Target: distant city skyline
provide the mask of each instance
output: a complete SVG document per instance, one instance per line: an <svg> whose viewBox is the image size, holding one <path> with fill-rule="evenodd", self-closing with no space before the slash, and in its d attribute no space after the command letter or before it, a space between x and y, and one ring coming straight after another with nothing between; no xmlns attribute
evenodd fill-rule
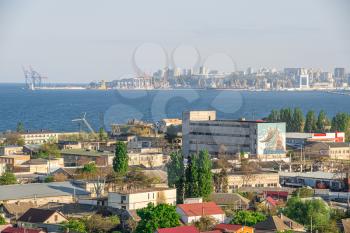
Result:
<svg viewBox="0 0 350 233"><path fill-rule="evenodd" d="M40 0L18 1L0 0L0 82L24 82L24 75L20 66L30 65L41 74L48 77L48 83L87 83L94 80L114 80L137 73L137 68L149 73L167 66L186 68L201 65L224 72L234 68L245 71L249 66L256 70L262 67L281 69L288 67L319 68L333 73L335 67L343 67L350 72L350 29L348 25L349 19L350 2L346 0L312 0L308 1L296 0L281 1L275 0L223 1L219 3L210 1L183 1L169 2L157 0L144 2L128 1L48 1Z"/></svg>

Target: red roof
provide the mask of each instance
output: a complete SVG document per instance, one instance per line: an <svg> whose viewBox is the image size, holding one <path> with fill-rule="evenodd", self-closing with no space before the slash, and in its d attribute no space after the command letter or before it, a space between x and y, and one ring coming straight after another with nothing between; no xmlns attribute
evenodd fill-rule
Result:
<svg viewBox="0 0 350 233"><path fill-rule="evenodd" d="M275 196L284 197L288 197L289 193L286 191L265 191L264 194L265 192L266 196Z"/></svg>
<svg viewBox="0 0 350 233"><path fill-rule="evenodd" d="M215 226L215 229L223 231L236 231L242 228L243 227L242 225L230 224L219 224Z"/></svg>
<svg viewBox="0 0 350 233"><path fill-rule="evenodd" d="M278 205L277 204L277 201L272 198L273 197L268 196L266 199L267 202L274 206Z"/></svg>
<svg viewBox="0 0 350 233"><path fill-rule="evenodd" d="M39 233L43 231L36 229L32 229L18 228L12 227L8 227L1 231L3 233Z"/></svg>
<svg viewBox="0 0 350 233"><path fill-rule="evenodd" d="M162 228L157 230L158 233L200 233L198 229L196 227L192 226L178 226L180 227L166 228Z"/></svg>
<svg viewBox="0 0 350 233"><path fill-rule="evenodd" d="M219 230L213 230L214 231L199 232L202 233L223 233Z"/></svg>
<svg viewBox="0 0 350 233"><path fill-rule="evenodd" d="M185 204L181 204L177 205L186 215L187 216L198 216L213 215L224 214L224 212L216 203L212 202L206 202L204 203L197 203Z"/></svg>

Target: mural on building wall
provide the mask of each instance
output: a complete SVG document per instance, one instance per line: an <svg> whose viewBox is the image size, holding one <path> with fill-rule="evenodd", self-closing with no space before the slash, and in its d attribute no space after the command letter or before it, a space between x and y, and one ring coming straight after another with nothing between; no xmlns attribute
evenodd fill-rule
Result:
<svg viewBox="0 0 350 233"><path fill-rule="evenodd" d="M286 152L286 142L285 144L286 136L286 127L285 123L264 123L262 124L258 124L257 134L258 136L257 142L258 144L258 149L257 153L261 155L264 154L282 154Z"/></svg>

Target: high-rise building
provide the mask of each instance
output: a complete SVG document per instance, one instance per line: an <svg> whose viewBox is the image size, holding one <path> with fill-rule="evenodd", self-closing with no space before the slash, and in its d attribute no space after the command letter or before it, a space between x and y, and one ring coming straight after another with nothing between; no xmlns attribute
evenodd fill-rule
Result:
<svg viewBox="0 0 350 233"><path fill-rule="evenodd" d="M334 71L334 77L337 78L344 78L346 77L345 68L335 68Z"/></svg>
<svg viewBox="0 0 350 233"><path fill-rule="evenodd" d="M263 121L231 120L216 120L216 111L190 111L183 113L182 129L183 137L183 152L185 156L195 153L201 150L207 150L213 156L227 155L236 158L242 152L250 154L253 157L264 160L281 160L286 158L286 123L270 123Z"/></svg>

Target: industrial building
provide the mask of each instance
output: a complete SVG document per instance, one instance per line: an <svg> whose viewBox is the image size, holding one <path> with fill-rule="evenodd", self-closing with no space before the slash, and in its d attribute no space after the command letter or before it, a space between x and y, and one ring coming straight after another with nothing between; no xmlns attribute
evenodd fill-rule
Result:
<svg viewBox="0 0 350 233"><path fill-rule="evenodd" d="M183 125L182 129L183 137L183 152L185 156L202 150L206 150L213 156L226 155L235 157L241 152L247 153L253 158L255 157L262 160L277 160L286 159L286 123L270 123L263 121L249 121L244 119L240 120L216 120L216 111L190 111L183 113Z"/></svg>

